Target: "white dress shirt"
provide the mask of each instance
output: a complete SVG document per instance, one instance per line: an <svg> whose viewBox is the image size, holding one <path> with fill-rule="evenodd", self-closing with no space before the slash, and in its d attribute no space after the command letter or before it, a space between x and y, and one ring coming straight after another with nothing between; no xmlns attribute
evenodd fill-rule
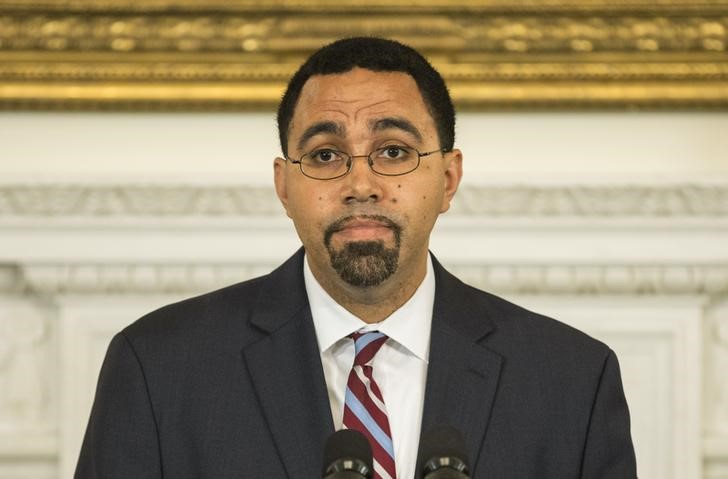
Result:
<svg viewBox="0 0 728 479"><path fill-rule="evenodd" d="M327 387L334 425L337 430L342 428L345 391L355 352L353 340L346 337L354 331L380 331L389 337L372 361L373 375L383 395L391 431L395 454L395 462L398 479L409 479L415 476L415 472L421 425L430 341L431 323L435 291L435 281L431 260L428 255L426 276L414 294L406 303L384 320L375 324L367 324L338 304L320 285L312 274L307 261L304 261L304 279L313 319Z"/></svg>

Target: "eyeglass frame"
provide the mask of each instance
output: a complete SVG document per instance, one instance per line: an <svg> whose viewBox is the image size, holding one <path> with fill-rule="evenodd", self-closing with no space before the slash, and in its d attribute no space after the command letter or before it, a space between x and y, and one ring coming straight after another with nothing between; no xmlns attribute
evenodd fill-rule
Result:
<svg viewBox="0 0 728 479"><path fill-rule="evenodd" d="M319 178L306 174L303 169L303 158L312 152L302 154L300 160L295 160L284 155L283 158L287 161L293 164L298 164L302 174L308 178L321 181L326 181L341 178L350 173L353 167L353 158L367 158L367 163L371 171L378 175L391 177L402 176L413 172L419 167L422 157L431 155L437 153L447 153L453 150L446 148L441 148L427 152L421 152L415 148L404 144L390 145L374 149L366 155L352 155L346 152L332 148L328 148L329 151L335 152L344 155L348 158L346 162L347 167L345 172L339 175L329 178ZM410 149L418 154L417 163L411 170L401 173L391 174L379 172L373 168L374 160L371 159L371 155L377 151L391 147L398 147Z"/></svg>

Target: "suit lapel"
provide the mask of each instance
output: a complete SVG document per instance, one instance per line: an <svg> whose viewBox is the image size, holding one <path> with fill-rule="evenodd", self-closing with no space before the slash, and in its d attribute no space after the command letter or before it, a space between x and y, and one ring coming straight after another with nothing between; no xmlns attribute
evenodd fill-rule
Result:
<svg viewBox="0 0 728 479"><path fill-rule="evenodd" d="M281 458L289 478L320 477L323 443L333 431L333 424L321 361L302 274L303 251L301 250L266 279L251 322L263 331L263 336L260 340L244 347L243 354L255 389Z"/></svg>
<svg viewBox="0 0 728 479"><path fill-rule="evenodd" d="M481 306L483 299L470 288L451 275L433 258L436 277L436 294L434 307L429 361L422 426L422 434L436 426L451 425L463 433L472 470L476 467L496 394L502 361L502 357L479 342L494 329L488 310Z"/></svg>
<svg viewBox="0 0 728 479"><path fill-rule="evenodd" d="M251 323L262 331L260 340L244 346L243 353L254 387L289 478L320 476L323 444L334 429L318 346L302 275L303 255L302 250L266 278ZM476 468L495 397L503 358L480 343L494 329L481 297L450 274L433 258L436 278L436 292L422 426L422 434L437 425L452 425L464 434L471 467Z"/></svg>

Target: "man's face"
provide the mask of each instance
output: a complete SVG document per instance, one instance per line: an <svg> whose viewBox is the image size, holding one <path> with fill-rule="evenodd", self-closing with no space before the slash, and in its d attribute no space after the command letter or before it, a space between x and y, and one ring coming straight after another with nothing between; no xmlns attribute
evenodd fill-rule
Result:
<svg viewBox="0 0 728 479"><path fill-rule="evenodd" d="M377 286L387 281L405 282L410 275L424 271L430 233L438 215L448 209L461 176L461 154L458 150L448 153L436 153L421 158L419 167L411 173L396 177L378 175L369 168L366 158L354 158L351 170L347 175L333 180L316 180L302 175L299 165L277 158L274 165L276 190L305 247L311 267L319 280L340 281L355 287ZM436 127L413 78L407 74L398 72L376 72L358 68L342 74L312 76L304 85L289 128L288 155L293 160L318 149L335 149L354 155L365 155L378 148L393 145L409 146L421 152L437 151L439 144Z"/></svg>

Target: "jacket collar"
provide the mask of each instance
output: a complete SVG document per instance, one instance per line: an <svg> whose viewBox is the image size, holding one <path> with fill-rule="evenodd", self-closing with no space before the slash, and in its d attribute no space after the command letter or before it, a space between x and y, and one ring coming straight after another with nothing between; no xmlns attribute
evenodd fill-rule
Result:
<svg viewBox="0 0 728 479"><path fill-rule="evenodd" d="M495 330L494 313L490 308L482 292L464 284L448 272L433 258L436 278L436 289L430 351L430 361L428 369L422 427L422 436L436 426L451 426L463 433L472 472L477 466L495 398L503 359L501 355L485 347L483 340Z"/></svg>
<svg viewBox="0 0 728 479"><path fill-rule="evenodd" d="M324 376L303 278L303 248L282 265L262 279L261 292L250 322L264 333L261 339L244 347L244 357L279 452L289 477L318 477L321 472L321 459L325 440L334 431ZM482 341L495 330L494 313L489 307L483 293L466 285L448 273L433 256L436 285L430 351L422 426L422 435L435 426L450 425L463 432L472 470L476 467L495 398L502 362L501 355L487 348Z"/></svg>
<svg viewBox="0 0 728 479"><path fill-rule="evenodd" d="M323 449L326 438L334 432L327 391L313 324L303 281L303 250L301 249L282 265L261 280L260 294L250 320L251 324L260 329L263 334L259 340L243 347L243 356L278 451L289 478L320 477Z"/></svg>

